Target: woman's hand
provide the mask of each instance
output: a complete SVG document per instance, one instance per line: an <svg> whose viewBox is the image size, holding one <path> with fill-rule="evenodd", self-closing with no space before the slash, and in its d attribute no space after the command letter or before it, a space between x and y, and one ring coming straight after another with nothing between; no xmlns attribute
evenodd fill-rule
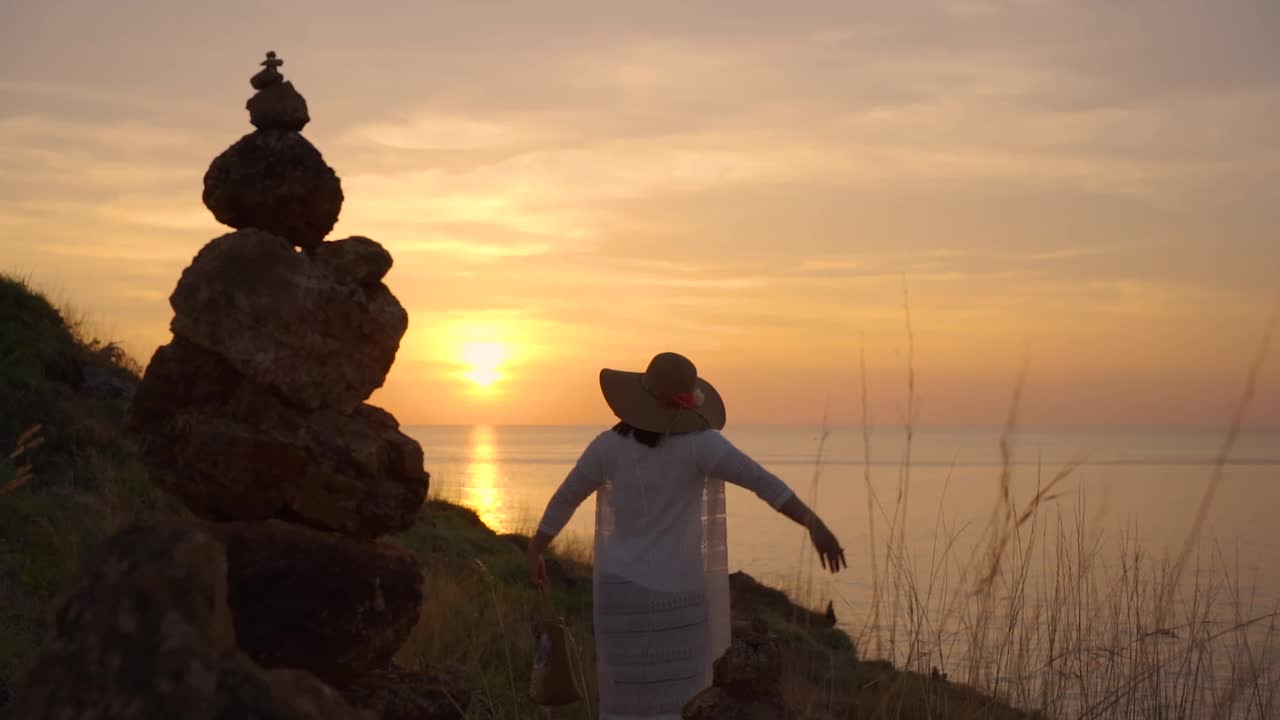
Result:
<svg viewBox="0 0 1280 720"><path fill-rule="evenodd" d="M530 540L526 549L526 555L531 583L536 587L540 589L547 587L548 579L544 554L552 539L551 536L539 531Z"/></svg>
<svg viewBox="0 0 1280 720"><path fill-rule="evenodd" d="M834 535L822 521L818 520L809 527L811 540L822 564L823 568L835 573L844 568L848 568L843 549Z"/></svg>
<svg viewBox="0 0 1280 720"><path fill-rule="evenodd" d="M546 585L548 581L545 561L543 552L535 550L531 545L529 550L526 554L527 558L530 579L532 583L536 588L543 589Z"/></svg>
<svg viewBox="0 0 1280 720"><path fill-rule="evenodd" d="M833 573L847 567L844 552L834 534L830 531L822 520L797 497L793 495L777 509L782 514L808 529L812 542L824 569L828 569Z"/></svg>

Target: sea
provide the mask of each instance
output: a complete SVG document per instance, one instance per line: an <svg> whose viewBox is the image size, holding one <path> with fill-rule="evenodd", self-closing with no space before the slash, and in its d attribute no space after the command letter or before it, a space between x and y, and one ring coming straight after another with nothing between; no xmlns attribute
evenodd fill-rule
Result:
<svg viewBox="0 0 1280 720"><path fill-rule="evenodd" d="M965 605L992 565L993 547L1005 574L1022 571L1043 596L1068 563L1078 572L1081 558L1089 558L1089 583L1131 585L1155 603L1161 578L1185 556L1179 583L1195 598L1196 583L1234 588L1214 595L1226 625L1280 610L1280 428L1242 428L1229 444L1227 428L1138 427L1034 428L967 427L753 426L728 426L724 436L790 485L825 520L845 548L849 568L835 575L820 571L802 530L743 488L727 488L729 568L799 594L819 610L830 602L842 629L897 662L910 662L912 653L933 653L930 665L961 657L974 636L956 628L948 651L892 643L914 616L934 612L933 623L964 624L962 609L951 619L945 604L922 599L889 601L887 571L898 575L898 586ZM411 426L404 429L423 445L433 495L474 509L485 523L499 532L529 532L588 442L605 428L597 426ZM585 500L558 541L589 546L594 520L593 498ZM1124 580L1136 568L1143 581Z"/></svg>

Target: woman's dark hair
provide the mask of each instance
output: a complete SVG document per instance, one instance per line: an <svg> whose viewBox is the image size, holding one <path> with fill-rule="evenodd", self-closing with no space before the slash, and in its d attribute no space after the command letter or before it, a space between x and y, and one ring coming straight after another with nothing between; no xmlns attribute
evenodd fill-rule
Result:
<svg viewBox="0 0 1280 720"><path fill-rule="evenodd" d="M624 437L632 437L635 441L652 448L656 448L661 442L665 435L670 435L687 434L685 433L662 433L644 430L636 428L625 422L619 422L611 429L615 432ZM694 432L701 432L701 430L695 430Z"/></svg>

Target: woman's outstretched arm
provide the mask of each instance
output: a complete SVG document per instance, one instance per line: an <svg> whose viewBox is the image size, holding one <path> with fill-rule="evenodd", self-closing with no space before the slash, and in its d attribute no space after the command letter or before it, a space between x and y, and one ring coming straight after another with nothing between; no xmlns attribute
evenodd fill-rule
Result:
<svg viewBox="0 0 1280 720"><path fill-rule="evenodd" d="M708 436L713 458L705 469L707 474L750 490L785 516L807 528L823 567L834 573L847 566L843 550L835 536L817 515L779 478L737 448L717 432Z"/></svg>

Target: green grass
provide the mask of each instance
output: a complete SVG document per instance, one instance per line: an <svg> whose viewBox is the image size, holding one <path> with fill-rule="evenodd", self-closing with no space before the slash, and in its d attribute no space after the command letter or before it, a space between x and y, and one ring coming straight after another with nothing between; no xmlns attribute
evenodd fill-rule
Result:
<svg viewBox="0 0 1280 720"><path fill-rule="evenodd" d="M4 488L28 462L32 476L25 484L0 495L0 690L16 685L44 637L47 614L59 593L68 587L82 556L116 530L136 518L179 512L178 506L150 484L133 439L124 431L127 399L94 392L84 381L85 373L136 383L139 368L114 345L83 337L79 324L70 322L48 299L19 278L0 273L0 431L0 488ZM4 459L24 431L39 425L45 442L15 458Z"/></svg>
<svg viewBox="0 0 1280 720"><path fill-rule="evenodd" d="M44 381L48 369L56 370L76 352L76 341L63 317L44 296L32 290L24 279L0 274L0 384L9 387L32 387Z"/></svg>
<svg viewBox="0 0 1280 720"><path fill-rule="evenodd" d="M423 563L426 589L422 620L397 658L406 667L432 667L447 665L461 668L470 680L474 694L469 717L484 718L528 718L541 716L541 711L528 700L533 621L544 616L545 604L529 581L523 552L516 544L484 525L473 511L438 500L430 500L417 524L394 540L417 554ZM550 601L571 628L579 650L578 659L587 686L594 687L594 639L590 633L591 593L590 568L575 557L558 557L573 585L554 583ZM549 717L583 717L581 706L554 711Z"/></svg>

